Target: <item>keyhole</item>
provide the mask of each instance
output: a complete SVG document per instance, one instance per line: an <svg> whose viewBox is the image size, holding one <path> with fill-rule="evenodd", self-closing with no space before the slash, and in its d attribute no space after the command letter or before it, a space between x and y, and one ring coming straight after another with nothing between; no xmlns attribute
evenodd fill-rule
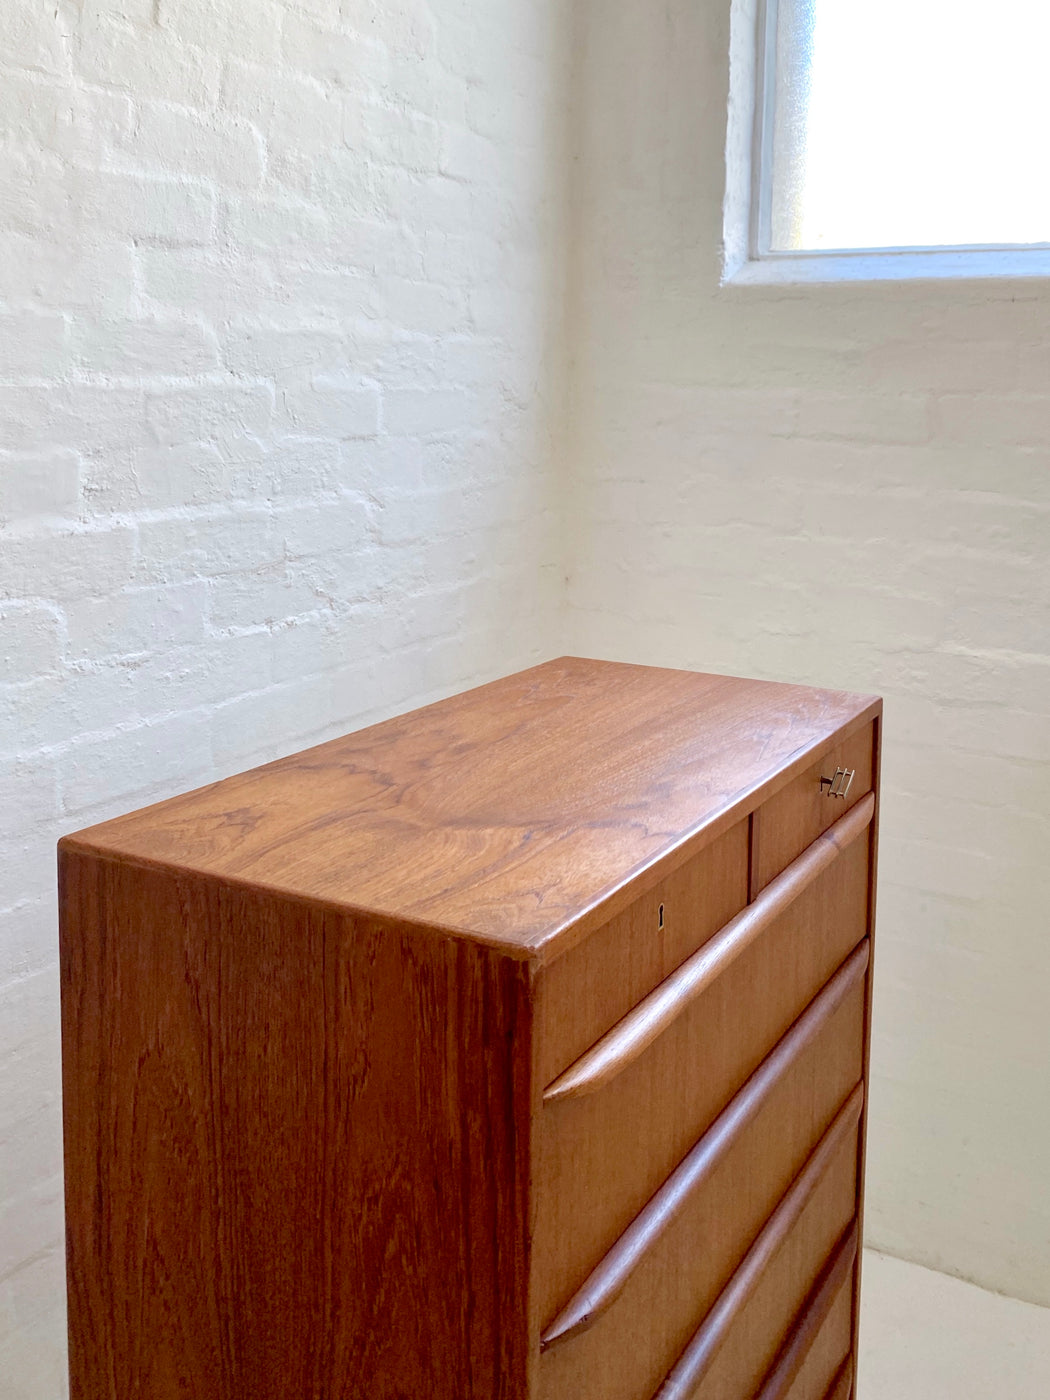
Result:
<svg viewBox="0 0 1050 1400"><path fill-rule="evenodd" d="M662 903L659 907L658 916L658 925L659 929L663 929L664 925L664 906Z"/></svg>

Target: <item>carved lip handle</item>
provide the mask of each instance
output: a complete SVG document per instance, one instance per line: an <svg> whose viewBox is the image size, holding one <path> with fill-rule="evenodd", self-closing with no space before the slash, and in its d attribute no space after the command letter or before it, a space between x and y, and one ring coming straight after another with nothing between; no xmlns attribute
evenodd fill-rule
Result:
<svg viewBox="0 0 1050 1400"><path fill-rule="evenodd" d="M866 938L851 954L697 1142L541 1335L542 1351L587 1329L612 1305L655 1242L674 1224L691 1198L762 1109L773 1092L866 973L871 945Z"/></svg>
<svg viewBox="0 0 1050 1400"><path fill-rule="evenodd" d="M596 1091L632 1063L711 983L870 825L875 809L875 796L870 792L767 885L757 898L674 971L544 1090L543 1099L547 1104Z"/></svg>

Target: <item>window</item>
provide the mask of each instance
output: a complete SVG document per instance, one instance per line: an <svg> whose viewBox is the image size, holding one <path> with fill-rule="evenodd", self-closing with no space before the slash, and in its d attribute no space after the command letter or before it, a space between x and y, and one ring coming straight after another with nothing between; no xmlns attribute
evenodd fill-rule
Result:
<svg viewBox="0 0 1050 1400"><path fill-rule="evenodd" d="M726 214L727 273L742 280L808 280L827 277L1050 273L1050 83L1045 75L1050 44L1050 0L865 0L738 0L734 7L734 53ZM740 46L750 42L750 63Z"/></svg>

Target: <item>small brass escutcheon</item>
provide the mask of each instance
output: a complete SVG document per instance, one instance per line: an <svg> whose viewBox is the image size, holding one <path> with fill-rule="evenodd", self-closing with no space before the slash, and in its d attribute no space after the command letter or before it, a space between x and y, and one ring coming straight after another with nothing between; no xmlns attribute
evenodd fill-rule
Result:
<svg viewBox="0 0 1050 1400"><path fill-rule="evenodd" d="M822 792L828 796L842 798L846 797L855 775L855 771L839 767L837 768L833 777L821 776L820 783Z"/></svg>

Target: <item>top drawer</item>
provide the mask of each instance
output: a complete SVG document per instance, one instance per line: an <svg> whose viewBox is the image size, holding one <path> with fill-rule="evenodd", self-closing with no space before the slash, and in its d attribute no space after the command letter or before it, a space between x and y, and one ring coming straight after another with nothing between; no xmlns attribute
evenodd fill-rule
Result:
<svg viewBox="0 0 1050 1400"><path fill-rule="evenodd" d="M875 725L869 725L830 748L803 773L765 802L752 816L750 897L752 901L762 889L809 845L873 788ZM821 778L832 780L833 786L821 782ZM849 782L844 796L838 794ZM844 769L846 776L835 777Z"/></svg>

